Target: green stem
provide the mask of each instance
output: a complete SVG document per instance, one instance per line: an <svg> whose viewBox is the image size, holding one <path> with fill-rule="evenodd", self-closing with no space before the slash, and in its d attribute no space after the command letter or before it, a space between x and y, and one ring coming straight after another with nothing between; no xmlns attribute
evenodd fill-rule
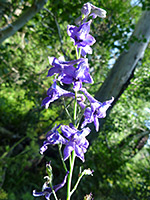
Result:
<svg viewBox="0 0 150 200"><path fill-rule="evenodd" d="M59 200L58 199L54 190L52 190L55 200Z"/></svg>
<svg viewBox="0 0 150 200"><path fill-rule="evenodd" d="M78 185L81 179L84 175L84 173L81 173L73 189L72 190L70 195L72 195L77 188Z"/></svg>
<svg viewBox="0 0 150 200"><path fill-rule="evenodd" d="M73 120L67 108L64 97L63 99L64 107L66 112L69 117L69 118L72 123Z"/></svg>
<svg viewBox="0 0 150 200"><path fill-rule="evenodd" d="M77 107L77 92L75 90L75 96L74 109L74 114L73 118L74 122L74 125L76 125L76 121Z"/></svg>
<svg viewBox="0 0 150 200"><path fill-rule="evenodd" d="M58 199L55 192L51 183L50 182L50 187L52 190L52 192L54 196L55 200L59 200Z"/></svg>
<svg viewBox="0 0 150 200"><path fill-rule="evenodd" d="M70 200L71 196L73 192L71 192L71 187L72 175L74 166L75 158L75 151L72 151L72 152L69 158L70 162L70 169L68 177L67 190L67 199L65 200ZM74 112L73 116L74 126L76 127L77 111L77 91L75 91L75 95L74 108ZM75 46L76 50L76 58L79 59L80 57L81 51L80 48L78 52L77 45Z"/></svg>
<svg viewBox="0 0 150 200"><path fill-rule="evenodd" d="M81 49L79 49L81 48L77 49L77 45L75 46L76 50L76 57L78 60L81 56L80 57L81 53Z"/></svg>
<svg viewBox="0 0 150 200"><path fill-rule="evenodd" d="M75 157L75 153L73 150L72 154L72 158L70 155L70 171L68 177L67 193L67 200L70 200L71 194L70 189L71 191L71 183L73 170L74 166Z"/></svg>
<svg viewBox="0 0 150 200"><path fill-rule="evenodd" d="M60 144L58 144L58 147L61 160L64 168L66 172L68 171L65 163L62 155L61 149L62 145Z"/></svg>

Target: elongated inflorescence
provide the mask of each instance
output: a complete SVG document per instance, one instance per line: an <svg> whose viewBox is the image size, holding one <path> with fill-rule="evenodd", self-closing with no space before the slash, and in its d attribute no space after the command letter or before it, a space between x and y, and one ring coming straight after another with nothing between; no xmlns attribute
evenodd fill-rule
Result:
<svg viewBox="0 0 150 200"><path fill-rule="evenodd" d="M95 38L90 34L90 27L93 19L87 20L91 17L94 18L98 17L105 18L106 16L106 11L93 5L90 3L85 3L81 10L81 16L76 19L76 25L68 25L67 32L73 42L73 44L76 48L77 58L71 61L65 61L60 58L48 57L51 68L48 71L47 77L54 77L52 86L48 89L47 93L47 97L42 101L42 104L47 110L51 103L57 100L62 97L72 98L74 102L74 113L72 119L72 123L68 124L63 124L55 125L55 127L47 133L46 138L43 145L40 149L40 153L43 154L47 150L49 145L58 145L60 151L63 145L63 154L60 153L61 157L66 173L65 177L62 183L55 186L52 185L52 180L51 175L47 176L47 180L44 185L42 192L33 191L33 196L45 196L46 200L50 199L51 194L53 194L56 200L58 199L55 192L65 185L68 178L67 191L67 200L70 200L71 196L76 189L80 180L83 175L93 175L91 169L85 170L81 173L77 182L71 192L71 184L72 174L74 163L75 157L78 157L82 162L86 161L84 155L89 147L89 143L86 137L90 134L92 134L90 128L86 126L90 123L94 123L97 132L99 129L99 119L105 117L107 109L110 107L114 99L113 98L104 102L100 102L90 95L86 89L84 84L92 84L93 80L90 74L90 69L86 55L88 54L92 54L92 50L91 46L96 42ZM70 168L68 171L64 161L69 159L70 163ZM70 85L69 90L66 90L62 88L64 84ZM83 116L83 121L80 126L80 120ZM76 109L78 105L80 109ZM76 112L80 110L80 113Z"/></svg>

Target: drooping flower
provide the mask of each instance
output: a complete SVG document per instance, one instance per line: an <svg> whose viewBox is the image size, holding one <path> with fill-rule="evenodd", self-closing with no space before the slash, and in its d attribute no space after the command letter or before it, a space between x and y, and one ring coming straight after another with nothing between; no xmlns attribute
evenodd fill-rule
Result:
<svg viewBox="0 0 150 200"><path fill-rule="evenodd" d="M62 96L74 97L74 93L68 91L61 88L57 85L55 79L54 82L50 88L48 89L47 93L48 97L45 98L42 102L41 106L45 106L46 110L48 108L50 103L58 99Z"/></svg>
<svg viewBox="0 0 150 200"><path fill-rule="evenodd" d="M40 196L45 196L46 200L50 200L50 197L52 193L52 191L51 187L48 187L48 183L49 184L47 181L46 183L44 183L43 187L42 191L43 190L42 192L36 192L36 190L33 191L33 196L37 197ZM64 179L63 182L57 185L53 186L53 190L56 192L66 184L67 177L69 172L66 173L68 174L66 174Z"/></svg>
<svg viewBox="0 0 150 200"><path fill-rule="evenodd" d="M90 30L90 25L92 21L91 20L87 22L82 24L81 26L77 27L73 25L68 25L67 30L67 32L71 39L74 43L75 47L77 44L78 49L81 48L81 52L82 56L84 56L88 53L91 54L92 52L92 50L90 46L94 44L96 42L95 38L91 35L89 34Z"/></svg>
<svg viewBox="0 0 150 200"><path fill-rule="evenodd" d="M51 58L50 58L52 66L54 66L49 70L48 75L49 76L51 76L55 74L58 74L58 80L65 84L69 84L73 83L74 87L72 88L76 91L80 90L80 89L82 86L82 82L89 83L93 83L93 80L91 76L90 75L89 70L88 59L81 58L81 59L76 60L68 62L62 62L53 57ZM76 69L73 65L76 64L77 64L78 64Z"/></svg>
<svg viewBox="0 0 150 200"><path fill-rule="evenodd" d="M87 21L89 16L92 16L93 18L93 19L97 17L97 16L101 18L105 18L106 16L106 11L104 9L100 8L99 8L88 2L86 3L85 3L81 9L81 11L82 15L78 17L75 21L76 24L79 25L82 23L86 22Z"/></svg>
<svg viewBox="0 0 150 200"><path fill-rule="evenodd" d="M80 131L73 126L73 124L68 125L70 126L64 125L61 126L61 130L63 134L68 140L68 141L64 149L64 160L68 159L68 158L71 154L72 151L75 151L75 155L81 159L84 163L84 152L85 154L89 145L89 143L87 139L86 140L86 136L90 133L90 129L88 127L83 129Z"/></svg>
<svg viewBox="0 0 150 200"><path fill-rule="evenodd" d="M89 3L85 3L81 9L81 13L85 16L83 17L87 17L89 15L93 17L94 18L98 17L97 16L101 18L105 18L106 16L106 11L103 9L99 8L88 2Z"/></svg>
<svg viewBox="0 0 150 200"><path fill-rule="evenodd" d="M67 141L64 137L60 135L57 129L61 126L59 125L57 126L56 126L51 130L47 133L46 138L46 139L43 144L43 145L40 149L40 153L42 154L46 151L48 147L47 147L48 145L61 144L66 144L67 142Z"/></svg>
<svg viewBox="0 0 150 200"><path fill-rule="evenodd" d="M96 131L100 130L99 129L99 118L104 118L106 117L106 113L107 109L112 105L110 104L114 101L114 97L111 98L113 99L104 102L102 103L98 101L93 97L89 94L85 88L81 88L81 91L84 92L85 96L87 97L90 102L91 106L86 108L84 114L84 121L81 126L81 128L85 127L88 123L90 123L94 122L95 128L96 126ZM78 102L80 105L83 110L85 108L85 104L82 102Z"/></svg>

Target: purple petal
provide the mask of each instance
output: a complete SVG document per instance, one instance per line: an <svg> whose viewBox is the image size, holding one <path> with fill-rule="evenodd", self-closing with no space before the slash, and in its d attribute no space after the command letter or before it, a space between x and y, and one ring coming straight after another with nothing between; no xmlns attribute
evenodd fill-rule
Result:
<svg viewBox="0 0 150 200"><path fill-rule="evenodd" d="M62 83L67 84L71 84L73 81L73 77L69 76L65 75L67 76L64 76L61 80Z"/></svg>
<svg viewBox="0 0 150 200"><path fill-rule="evenodd" d="M64 162L67 158L68 160L68 158L71 154L71 153L74 149L74 145L76 145L72 142L69 142L64 149L64 153L63 151L64 157Z"/></svg>
<svg viewBox="0 0 150 200"><path fill-rule="evenodd" d="M89 83L93 83L93 80L91 76L90 75L89 71L88 60L86 59L84 60L78 64L78 66L75 72L76 76L76 78L81 80L83 82Z"/></svg>
<svg viewBox="0 0 150 200"><path fill-rule="evenodd" d="M85 141L83 145L82 144L82 149L84 153L85 153L89 145L89 143L87 139L85 139Z"/></svg>
<svg viewBox="0 0 150 200"><path fill-rule="evenodd" d="M79 101L81 100L78 100L78 103L82 109L85 109L86 105L81 101L83 100Z"/></svg>
<svg viewBox="0 0 150 200"><path fill-rule="evenodd" d="M41 106L45 106L46 110L48 108L50 103L53 101L51 97L46 97L42 102Z"/></svg>
<svg viewBox="0 0 150 200"><path fill-rule="evenodd" d="M90 14L91 10L91 4L89 3L85 3L81 9L81 13L85 15L86 16L88 16Z"/></svg>
<svg viewBox="0 0 150 200"><path fill-rule="evenodd" d="M48 74L47 76L51 76L57 73L59 73L59 75L62 71L63 70L61 66L55 66L57 67L53 67L49 69Z"/></svg>
<svg viewBox="0 0 150 200"><path fill-rule="evenodd" d="M82 91L91 103L93 102L97 102L97 100L89 94L85 88L81 88L80 91Z"/></svg>
<svg viewBox="0 0 150 200"><path fill-rule="evenodd" d="M93 18L96 18L97 16L101 18L105 18L106 17L106 13L108 13L103 9L99 8L91 4L92 12L91 11L91 16L93 16Z"/></svg>
<svg viewBox="0 0 150 200"><path fill-rule="evenodd" d="M99 118L103 118L106 117L106 113L107 109L111 106L111 104L114 100L113 96L112 99L103 103L102 104L99 109L98 116Z"/></svg>
<svg viewBox="0 0 150 200"><path fill-rule="evenodd" d="M36 190L33 190L33 196L37 197L38 196L45 196L46 199L49 200L50 197L52 193L52 191L50 187L46 187L42 192L36 192Z"/></svg>
<svg viewBox="0 0 150 200"><path fill-rule="evenodd" d="M100 106L101 108L102 103L97 101L93 102L91 104L91 111L92 113L97 115L99 111ZM95 111L96 111L96 112L95 113Z"/></svg>
<svg viewBox="0 0 150 200"><path fill-rule="evenodd" d="M94 119L93 116L93 114L91 112L91 107L90 109L89 107L85 109L84 116L84 120L81 126L81 128L85 127L88 123L92 123Z"/></svg>
<svg viewBox="0 0 150 200"><path fill-rule="evenodd" d="M58 126L56 128L56 126L50 131L47 133L46 138L46 139L43 143L43 145L40 149L40 153L42 154L46 151L48 147L47 147L48 145L61 144L66 144L69 142L62 136L61 136L57 130L60 126L60 125Z"/></svg>
<svg viewBox="0 0 150 200"><path fill-rule="evenodd" d="M88 134L89 136L89 134L91 131L89 127L82 129L81 133L82 131L81 135L82 133L82 137L86 137Z"/></svg>
<svg viewBox="0 0 150 200"><path fill-rule="evenodd" d="M99 8L88 2L89 3L85 3L82 8L81 11L81 13L85 15L86 18L88 15L93 16L93 18L96 18L97 16L103 18L107 17L106 16L106 11L103 9Z"/></svg>
<svg viewBox="0 0 150 200"><path fill-rule="evenodd" d="M76 68L72 66L65 66L64 69L64 74L68 75L69 76L74 77Z"/></svg>
<svg viewBox="0 0 150 200"><path fill-rule="evenodd" d="M88 44L90 46L94 44L96 41L94 37L92 35L88 34L89 35L86 35L82 42L79 43L78 47L82 46L80 47L86 47Z"/></svg>
<svg viewBox="0 0 150 200"><path fill-rule="evenodd" d="M66 184L67 177L69 173L70 172L67 172L64 179L62 183L55 186L53 188L55 191L56 192Z"/></svg>
<svg viewBox="0 0 150 200"><path fill-rule="evenodd" d="M77 145L75 145L75 152L76 156L80 158L83 162L85 161L84 156L84 152L83 154L82 148L81 148Z"/></svg>
<svg viewBox="0 0 150 200"><path fill-rule="evenodd" d="M79 91L82 87L82 82L80 81L75 81L73 87L74 91Z"/></svg>
<svg viewBox="0 0 150 200"><path fill-rule="evenodd" d="M77 131L77 129L70 127L66 125L62 125L61 128L61 130L63 134L66 138L71 139L71 138Z"/></svg>
<svg viewBox="0 0 150 200"><path fill-rule="evenodd" d="M47 145L43 145L40 149L40 154L44 155L42 154L48 149Z"/></svg>
<svg viewBox="0 0 150 200"><path fill-rule="evenodd" d="M56 82L54 82L52 86L48 89L47 94L49 97L46 97L42 102L41 106L45 106L46 110L48 108L50 103L58 99L62 96L74 97L74 94L68 91L61 88L57 85L56 86Z"/></svg>
<svg viewBox="0 0 150 200"><path fill-rule="evenodd" d="M33 196L37 197L38 196L44 196L45 194L44 190L43 192L38 192L35 190L33 190Z"/></svg>
<svg viewBox="0 0 150 200"><path fill-rule="evenodd" d="M92 54L92 48L88 45L84 46L86 47L80 47L81 49L81 54L83 57L87 54Z"/></svg>
<svg viewBox="0 0 150 200"><path fill-rule="evenodd" d="M94 123L97 133L99 129L99 121L97 117L95 115L94 119Z"/></svg>

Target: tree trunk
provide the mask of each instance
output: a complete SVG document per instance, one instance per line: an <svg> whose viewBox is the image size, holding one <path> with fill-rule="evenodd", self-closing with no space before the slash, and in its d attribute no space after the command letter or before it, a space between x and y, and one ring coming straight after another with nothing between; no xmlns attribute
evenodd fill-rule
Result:
<svg viewBox="0 0 150 200"><path fill-rule="evenodd" d="M11 24L10 24L5 27L1 29L0 30L0 43L1 43L6 39L11 36L15 33L27 23L37 12L39 12L40 8L41 10L45 4L46 4L47 0L36 0L38 1L34 1L33 5L29 8L22 12L21 16L19 16L17 20Z"/></svg>
<svg viewBox="0 0 150 200"><path fill-rule="evenodd" d="M113 103L109 110L108 111L107 116L115 103L130 83L130 79L133 77L134 71L137 65L138 61L142 59L150 39L150 11L144 11L142 15L135 28L135 30L132 35L129 41L129 49L128 51L124 51L118 58L112 69L110 71L106 79L100 88L96 93L95 98L100 101L102 102L111 99L112 95L115 98ZM99 135L95 133L88 139L91 141L96 138ZM100 127L101 129L105 121L105 119L101 120L100 121ZM93 124L89 126L92 130L92 132L96 132ZM139 41L132 42L132 41L133 36L134 37L138 38Z"/></svg>

